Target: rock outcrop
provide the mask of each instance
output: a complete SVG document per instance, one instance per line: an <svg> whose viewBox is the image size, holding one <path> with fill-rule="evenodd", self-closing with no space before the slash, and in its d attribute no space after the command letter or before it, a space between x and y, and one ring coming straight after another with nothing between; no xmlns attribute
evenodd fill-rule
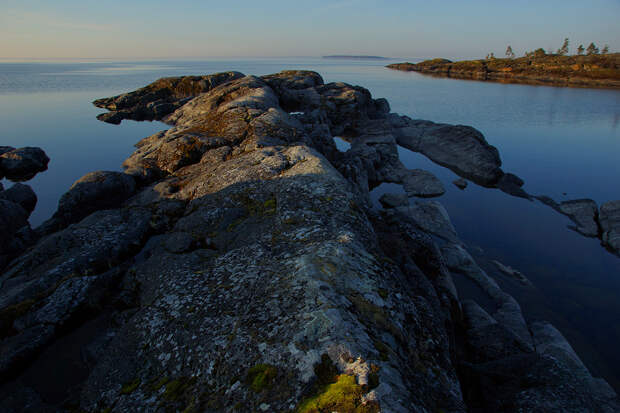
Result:
<svg viewBox="0 0 620 413"><path fill-rule="evenodd" d="M498 150L487 142L479 131L469 126L440 124L423 120L413 120L403 116L392 118L392 123L398 144L413 151L422 153L435 162L452 170L459 175L484 186L495 186L504 174L501 168L501 162Z"/></svg>
<svg viewBox="0 0 620 413"><path fill-rule="evenodd" d="M0 149L0 179L4 177L13 181L25 181L31 179L38 173L46 170L48 165L49 159L42 149L35 147L25 147L17 149L3 145Z"/></svg>
<svg viewBox="0 0 620 413"><path fill-rule="evenodd" d="M100 115L97 118L108 123L119 124L123 119L144 120L160 120L194 97L219 85L244 76L238 72L228 72L205 76L190 76L163 78L147 86L136 91L108 98L100 99L93 102L95 106L107 109L111 111Z"/></svg>
<svg viewBox="0 0 620 413"><path fill-rule="evenodd" d="M173 103L180 106L164 118L173 127L143 140L125 164L126 176L97 172L78 181L63 198L56 216L65 220L7 267L0 277L0 401L5 411L215 411L254 411L465 412L472 408L495 409L503 399L478 395L506 394L513 403L495 411L510 411L513 406L609 411L618 406L614 391L592 394L591 377L562 338L544 328L538 353L517 302L480 271L461 244L444 208L437 202L420 201L409 207L402 200L380 214L369 207L369 189L383 182L402 182L405 170L397 157L396 144L398 137L420 135L424 149L446 160L451 145L433 144L429 125L391 114L386 101L373 99L367 90L342 83L325 84L316 72L289 71L262 77L234 75L194 97ZM493 381L491 363L512 355L542 359L537 368L549 371L530 388L526 383ZM484 181L494 183L500 174L497 153L467 127L455 127L467 144L465 149L483 164L478 169L463 159L453 161ZM461 267L484 284L498 306L491 312L461 305L449 270ZM129 102L125 108L143 108L159 96L150 86L138 92L98 102ZM332 136L346 136L353 144L345 154L336 150ZM511 358L502 372L513 372L516 365ZM436 133L436 140L453 141L455 137ZM480 349L475 344L486 338L495 341ZM481 323L498 325L479 334ZM62 369L63 374L50 379L49 372Z"/></svg>

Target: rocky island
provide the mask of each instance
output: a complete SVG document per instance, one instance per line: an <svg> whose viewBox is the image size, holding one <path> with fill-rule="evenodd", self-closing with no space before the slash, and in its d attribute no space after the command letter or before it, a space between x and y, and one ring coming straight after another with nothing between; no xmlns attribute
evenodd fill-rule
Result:
<svg viewBox="0 0 620 413"><path fill-rule="evenodd" d="M97 171L83 176L62 196L55 216L36 229L0 272L0 404L5 412L409 412L620 411L618 396L603 379L594 378L559 331L545 321L526 321L516 300L498 286L472 258L440 202L422 199L443 193L441 183L429 171L406 169L398 158L397 144L422 153L472 182L518 194L522 181L501 169L500 153L473 127L432 123L392 113L386 99L374 99L365 88L342 83L325 83L316 72L288 71L260 77L233 72L163 79L136 91L94 102L109 111L98 118L116 124L124 119L161 120L171 127L139 141L135 152L124 162L125 172ZM382 210L370 208L369 190L384 182L400 183L409 197L384 197ZM483 303L459 298L452 278L468 277L487 295ZM345 153L336 149L333 136L342 136L352 144ZM616 226L617 218L603 221Z"/></svg>
<svg viewBox="0 0 620 413"><path fill-rule="evenodd" d="M416 64L410 63L399 63L387 65L391 69L405 71L412 71L442 77L511 83L517 83L575 87L609 88L616 89L620 88L620 53L616 53L601 55L576 55L570 56L546 55L543 51L542 55L535 55L517 58L496 58L460 61L454 62L450 60L438 58L424 61Z"/></svg>

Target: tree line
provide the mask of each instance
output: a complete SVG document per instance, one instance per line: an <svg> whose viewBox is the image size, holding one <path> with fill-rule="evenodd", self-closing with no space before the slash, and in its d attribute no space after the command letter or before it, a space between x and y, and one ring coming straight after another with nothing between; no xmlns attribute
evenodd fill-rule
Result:
<svg viewBox="0 0 620 413"><path fill-rule="evenodd" d="M540 57L548 55L555 55L564 56L569 54L569 38L565 38L560 48L556 52L555 54L551 53L548 54L542 47L535 50L527 52L523 55L526 57ZM591 42L586 49L581 43L576 50L578 55L588 55L609 54L609 47L606 43L601 50L592 42ZM516 57L510 44L508 45L505 54L506 57L511 59ZM494 53L488 53L485 59L495 59Z"/></svg>

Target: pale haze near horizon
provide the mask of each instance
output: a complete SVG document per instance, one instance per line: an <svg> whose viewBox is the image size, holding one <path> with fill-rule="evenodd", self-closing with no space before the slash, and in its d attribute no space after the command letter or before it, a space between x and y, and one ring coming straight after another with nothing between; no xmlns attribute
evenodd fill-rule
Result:
<svg viewBox="0 0 620 413"><path fill-rule="evenodd" d="M121 1L111 0L105 2L88 0L28 1L0 0L0 60L54 59L114 59L317 56L335 54L360 55L375 55L399 58L480 58L491 52L502 57L509 43L518 56L541 46L549 51L557 50L566 36L570 39L570 53L575 53L577 45L593 42L601 49L606 43L615 52L620 45L620 0L562 1L397 1L384 2L364 0L318 1L311 2L267 1L262 2L239 0L235 2L179 0L173 3L156 0Z"/></svg>

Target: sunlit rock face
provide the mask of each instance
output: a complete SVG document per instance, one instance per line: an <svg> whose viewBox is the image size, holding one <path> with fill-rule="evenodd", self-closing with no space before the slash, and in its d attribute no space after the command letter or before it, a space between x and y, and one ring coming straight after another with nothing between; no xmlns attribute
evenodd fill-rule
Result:
<svg viewBox="0 0 620 413"><path fill-rule="evenodd" d="M479 269L463 248L441 204L401 202L389 211L371 211L367 191L382 182L398 182L424 197L444 189L423 171L407 171L397 158L397 136L413 136L411 119L398 123L384 100L374 100L367 90L342 83L325 84L316 72L289 71L260 78L233 73L211 75L216 81L177 93L175 88L189 81L183 78L96 102L131 119L139 118L148 105L173 95L175 108L162 117L172 128L143 139L124 164L126 177L103 172L87 175L70 189L56 215L65 221L45 224L37 244L10 263L0 278L1 401L8 411L38 411L79 409L90 412L111 411L253 411L466 412L469 404L496 405L465 390L480 390L476 377L488 384L488 366L480 364L510 355L542 358L571 353L561 345L537 353L517 302L481 273L478 278L499 305L491 315L471 304L464 313L449 273L452 267L474 274ZM550 376L536 383L536 391L526 401L552 406L557 399L567 400L560 407L614 406L614 392L589 396L591 375L581 374L569 390L587 396L571 399L560 386L547 392ZM540 343L564 343L559 335L542 325ZM519 384L512 384L501 391L526 407ZM338 135L353 141L351 150L339 153L331 137ZM501 331L493 345L472 348L469 343L477 343ZM564 371L582 367L557 358ZM65 374L52 377L49 372L62 368Z"/></svg>

